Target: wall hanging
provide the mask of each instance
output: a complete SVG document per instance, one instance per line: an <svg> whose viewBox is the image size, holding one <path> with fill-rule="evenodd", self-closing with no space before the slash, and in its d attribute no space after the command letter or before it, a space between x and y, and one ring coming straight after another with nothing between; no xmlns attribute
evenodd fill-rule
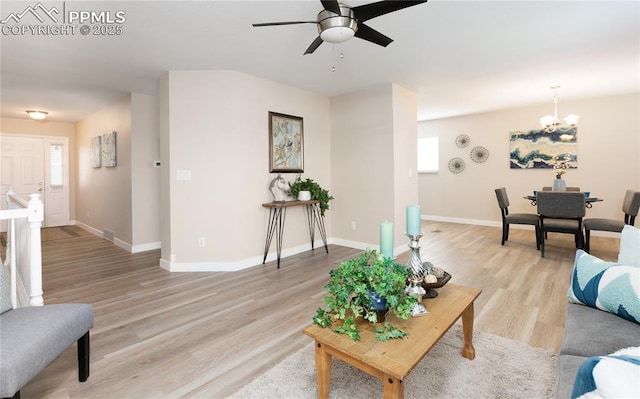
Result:
<svg viewBox="0 0 640 399"><path fill-rule="evenodd" d="M489 154L488 150L484 147L480 146L476 146L471 150L470 155L471 159L475 162L477 163L481 163L485 162L488 158Z"/></svg>
<svg viewBox="0 0 640 399"><path fill-rule="evenodd" d="M269 168L271 173L303 173L303 118L273 112L269 112L269 158L270 166Z"/></svg>
<svg viewBox="0 0 640 399"><path fill-rule="evenodd" d="M102 155L101 140L101 136L96 136L91 138L90 147L90 160L92 168L100 168L102 163L101 162Z"/></svg>
<svg viewBox="0 0 640 399"><path fill-rule="evenodd" d="M114 167L117 165L116 146L116 137L117 133L114 131L112 132L103 134L102 139L102 160L103 166L108 167Z"/></svg>
<svg viewBox="0 0 640 399"><path fill-rule="evenodd" d="M465 161L460 158L456 157L451 159L448 164L448 167L451 172L456 174L460 173L464 170L465 166Z"/></svg>
<svg viewBox="0 0 640 399"><path fill-rule="evenodd" d="M527 132L519 131L510 132L510 169L520 169L539 168L548 169L553 168L554 162L554 157L563 154L567 157L568 168L577 168L577 127L565 129L557 129L553 132L547 132L543 129L537 130L531 130Z"/></svg>
<svg viewBox="0 0 640 399"><path fill-rule="evenodd" d="M455 142L458 148L465 148L469 145L470 141L470 137L466 134L461 134L456 137Z"/></svg>

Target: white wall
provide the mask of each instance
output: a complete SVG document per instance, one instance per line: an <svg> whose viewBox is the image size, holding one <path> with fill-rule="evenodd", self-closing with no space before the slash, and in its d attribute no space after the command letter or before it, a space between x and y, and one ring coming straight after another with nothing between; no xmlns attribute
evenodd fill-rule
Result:
<svg viewBox="0 0 640 399"><path fill-rule="evenodd" d="M365 90L331 98L331 149L332 189L335 206L332 212L333 228L332 235L339 244L362 248L379 246L379 226L383 221L394 222L394 242L396 249L407 250L405 234L405 209L407 205L417 202L417 179L414 172L409 178L409 169L416 170L416 158L415 145L417 136L416 107L416 94L392 84L378 86ZM351 229L351 222L356 222L356 230Z"/></svg>
<svg viewBox="0 0 640 399"><path fill-rule="evenodd" d="M166 196L161 205L162 244L161 265L169 270L233 270L262 262L268 215L268 210L260 205L272 201L267 184L276 176L268 171L268 111L304 117L304 177L310 177L325 187L331 187L329 151L329 99L324 96L231 71L170 71L160 81L160 141L163 166L161 196ZM283 247L289 251L301 251L311 247L303 208L291 208L287 213ZM191 172L191 181L177 181L178 170ZM272 244L268 260L275 257L275 239ZM205 247L198 247L199 237L205 238ZM330 217L326 218L327 233L331 231ZM291 182L296 175L286 174L285 178Z"/></svg>
<svg viewBox="0 0 640 399"><path fill-rule="evenodd" d="M440 146L440 172L436 174L421 174L419 178L420 201L423 216L428 219L445 220L494 225L500 224L500 214L495 197L494 188L505 186L511 203L510 212L535 212L535 208L521 197L552 183L555 174L548 169L513 170L509 168L509 131L538 129L540 117L553 111L553 103L541 105L432 121L420 122L418 128L420 137L438 136ZM580 115L578 130L578 168L569 170L564 178L569 186L580 186L583 191L590 191L593 196L602 197L605 202L598 203L587 211L587 217L601 217L622 219L622 199L627 189L640 190L640 94L634 94L569 101L559 101L559 117L572 113ZM474 163L468 154L475 145L488 148L490 158L484 163ZM467 165L463 173L455 174L448 171L448 161L454 157L461 157ZM464 149L457 148L454 142L457 135L467 133L471 139L470 145Z"/></svg>
<svg viewBox="0 0 640 399"><path fill-rule="evenodd" d="M132 223L132 253L160 247L160 168L153 167L153 162L160 160L159 118L158 111L158 101L156 97L132 92L131 99L131 137L132 157L131 161L132 167L131 183Z"/></svg>
<svg viewBox="0 0 640 399"><path fill-rule="evenodd" d="M84 119L76 124L77 149L78 156L77 173L77 196L76 213L79 224L98 233L107 230L113 231L116 244L129 249L132 243L132 209L131 172L132 168L131 139L131 95L122 100L106 107ZM90 162L90 143L92 138L113 131L117 131L116 148L117 167L92 168Z"/></svg>

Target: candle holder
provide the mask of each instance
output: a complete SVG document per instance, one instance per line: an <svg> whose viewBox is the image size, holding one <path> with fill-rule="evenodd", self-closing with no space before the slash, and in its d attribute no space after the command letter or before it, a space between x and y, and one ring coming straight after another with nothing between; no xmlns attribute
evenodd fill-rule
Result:
<svg viewBox="0 0 640 399"><path fill-rule="evenodd" d="M420 238L422 237L422 233L416 235L406 234L410 240L408 245L410 249L410 256L407 265L412 271L412 276L423 278L424 276L424 271L423 264L421 260L420 251Z"/></svg>
<svg viewBox="0 0 640 399"><path fill-rule="evenodd" d="M426 294L426 290L422 287L422 283L424 276L424 269L420 254L420 239L423 235L421 233L416 235L411 234L407 234L410 240L408 245L410 249L410 256L407 265L412 270L412 275L409 279L409 284L406 288L405 291L408 295L416 297L417 301L411 311L412 316L415 317L428 314L428 312L422 303L422 297Z"/></svg>
<svg viewBox="0 0 640 399"><path fill-rule="evenodd" d="M407 295L416 297L417 301L411 310L411 316L416 317L426 315L429 313L424 306L422 302L423 295L426 294L426 290L422 286L422 278L413 276L409 280L409 285L406 287L405 292Z"/></svg>

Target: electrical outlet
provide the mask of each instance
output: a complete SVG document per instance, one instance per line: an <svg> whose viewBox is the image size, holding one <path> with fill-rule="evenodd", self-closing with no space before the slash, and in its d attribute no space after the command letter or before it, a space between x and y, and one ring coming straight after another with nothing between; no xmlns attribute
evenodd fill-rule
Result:
<svg viewBox="0 0 640 399"><path fill-rule="evenodd" d="M203 237L199 237L198 242L198 246L202 248L203 247L205 247L205 238Z"/></svg>
<svg viewBox="0 0 640 399"><path fill-rule="evenodd" d="M351 224L351 228L352 230L356 230L356 221L352 221Z"/></svg>

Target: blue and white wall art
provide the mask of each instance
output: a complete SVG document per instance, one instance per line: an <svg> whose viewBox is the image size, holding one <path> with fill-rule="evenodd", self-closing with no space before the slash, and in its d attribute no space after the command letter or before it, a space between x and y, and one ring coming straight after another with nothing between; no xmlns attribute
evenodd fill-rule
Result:
<svg viewBox="0 0 640 399"><path fill-rule="evenodd" d="M558 129L550 133L543 130L531 130L527 132L519 131L510 132L510 169L529 169L533 168L552 169L555 161L553 157L561 157L568 158L568 167L571 169L577 168L577 128Z"/></svg>

